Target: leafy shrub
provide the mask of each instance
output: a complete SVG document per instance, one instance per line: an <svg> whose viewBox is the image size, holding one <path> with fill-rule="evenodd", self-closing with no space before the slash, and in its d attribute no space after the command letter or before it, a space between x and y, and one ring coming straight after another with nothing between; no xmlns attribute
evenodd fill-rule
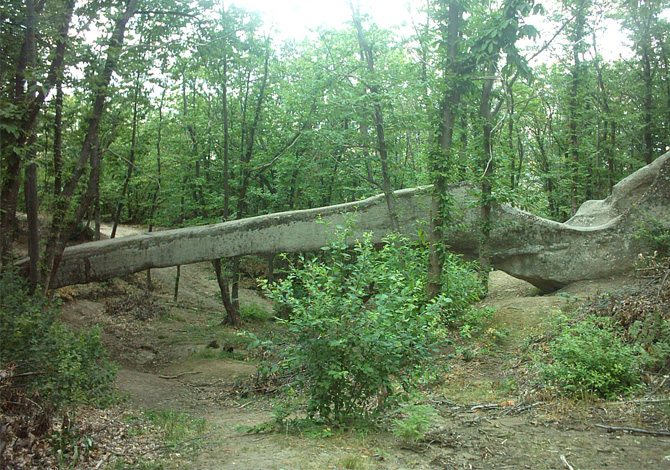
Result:
<svg viewBox="0 0 670 470"><path fill-rule="evenodd" d="M241 306L241 316L243 320L252 322L257 323L261 323L269 321L273 319L274 314L265 309L262 305L253 302Z"/></svg>
<svg viewBox="0 0 670 470"><path fill-rule="evenodd" d="M427 405L411 405L403 407L405 417L393 420L393 430L394 434L408 442L417 442L423 439L430 428L434 419L438 417L436 410L432 407Z"/></svg>
<svg viewBox="0 0 670 470"><path fill-rule="evenodd" d="M563 317L563 328L549 345L549 351L542 357L540 368L545 379L556 386L562 392L570 396L583 396L591 394L610 399L631 393L640 382L640 371L644 356L641 349L627 344L616 334L610 322L600 318L587 317L571 326Z"/></svg>
<svg viewBox="0 0 670 470"><path fill-rule="evenodd" d="M586 312L593 315L612 319L621 332L622 338L626 343L633 344L642 348L648 353L648 360L645 365L649 369L660 371L666 369L670 366L670 289L666 288L660 291L656 285L646 283L594 299L586 308Z"/></svg>
<svg viewBox="0 0 670 470"><path fill-rule="evenodd" d="M450 253L446 253L444 261L442 279L442 294L438 300L438 304L442 312L445 323L450 327L461 325L465 315L469 310L471 305L481 299L486 292L475 264L464 262L460 256Z"/></svg>
<svg viewBox="0 0 670 470"><path fill-rule="evenodd" d="M661 256L670 256L670 229L664 227L658 220L652 219L648 219L644 223L639 225L634 235L636 239L640 240L648 247L651 252L656 252Z"/></svg>
<svg viewBox="0 0 670 470"><path fill-rule="evenodd" d="M16 374L28 373L29 386L57 405L79 403L103 404L114 398L113 384L117 369L109 360L100 339L99 330L76 333L57 320L56 309L49 307L44 299L38 295L31 297L27 295L22 279L10 272L4 272L0 284L0 364L16 364Z"/></svg>
<svg viewBox="0 0 670 470"><path fill-rule="evenodd" d="M395 404L403 392L411 388L415 368L430 357L440 328L441 318L426 307L425 280L425 253L399 236L391 236L380 250L376 250L369 236L350 250L345 245L346 231L340 231L321 259L304 260L303 267L294 269L287 279L269 288L270 297L291 308L291 320L286 323L296 342L288 348L286 366L296 373L299 385L309 396L308 413L313 417L319 416L328 421L343 422L358 418L366 418ZM297 285L302 295L295 296Z"/></svg>

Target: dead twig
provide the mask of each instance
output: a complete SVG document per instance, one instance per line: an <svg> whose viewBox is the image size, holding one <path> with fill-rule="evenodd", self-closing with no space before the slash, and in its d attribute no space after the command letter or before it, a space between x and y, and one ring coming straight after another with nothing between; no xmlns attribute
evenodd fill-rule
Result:
<svg viewBox="0 0 670 470"><path fill-rule="evenodd" d="M660 298L662 291L662 290L670 274L670 266L669 266L666 272L664 277L659 286L657 294Z"/></svg>
<svg viewBox="0 0 670 470"><path fill-rule="evenodd" d="M186 375L198 374L201 373L196 371L193 371L189 372L185 372L172 376L161 375L159 378L168 380L177 379L178 379Z"/></svg>
<svg viewBox="0 0 670 470"><path fill-rule="evenodd" d="M648 398L652 396L660 390L662 389L667 380L668 380L669 376L665 376L659 385L656 387L650 392L649 392L647 396Z"/></svg>
<svg viewBox="0 0 670 470"><path fill-rule="evenodd" d="M569 463L564 455L561 455L560 458L564 466L569 470L574 470L574 467Z"/></svg>
<svg viewBox="0 0 670 470"><path fill-rule="evenodd" d="M670 402L670 398L661 399L657 399L647 398L649 399L644 399L626 400L622 401L608 402L608 405L617 405L638 404L644 404L665 403Z"/></svg>
<svg viewBox="0 0 670 470"><path fill-rule="evenodd" d="M470 410L471 412L479 410L493 410L498 409L501 407L497 404L483 404L479 405L471 406Z"/></svg>
<svg viewBox="0 0 670 470"><path fill-rule="evenodd" d="M670 436L670 431L653 430L649 430L637 428L627 427L620 427L597 424L593 426L604 429L608 432L621 431L633 433L649 435L656 436Z"/></svg>

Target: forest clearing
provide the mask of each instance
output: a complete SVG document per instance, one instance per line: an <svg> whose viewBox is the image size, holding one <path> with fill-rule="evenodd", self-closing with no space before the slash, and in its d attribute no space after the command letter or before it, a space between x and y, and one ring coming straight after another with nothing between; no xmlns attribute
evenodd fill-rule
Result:
<svg viewBox="0 0 670 470"><path fill-rule="evenodd" d="M432 411L418 438L407 438L388 421L380 427L350 429L316 424L299 429L275 427L285 396L272 390L282 383L262 383L257 393L248 392L260 383L251 379L261 358L248 348L247 330L261 336L277 333L272 302L256 290L251 278L241 292L243 331L222 325L222 308L215 274L211 264L182 266L178 302L173 302L175 268L153 270L154 291L148 292L144 274L104 283L62 288L57 295L62 301L61 318L76 329L101 328L102 342L120 367L116 383L124 402L101 411L89 408L70 409L67 413L73 428L62 438L60 462L46 451L39 439L11 451L18 459L5 461L6 468L73 468L214 469L503 469L621 468L667 468L670 452L667 376L649 375L643 392L629 399L561 398L537 389L529 375L533 360L529 345L548 340L544 337L560 314L577 315L581 307L611 292L628 292L641 280L626 276L575 283L551 295L540 295L539 289L498 271L492 273L489 296L477 307L494 309L472 338L458 335L432 367L432 373L411 401L431 407ZM120 235L137 233L137 229L121 227ZM625 431L615 428L645 430L659 435ZM65 424L55 416L54 430Z"/></svg>

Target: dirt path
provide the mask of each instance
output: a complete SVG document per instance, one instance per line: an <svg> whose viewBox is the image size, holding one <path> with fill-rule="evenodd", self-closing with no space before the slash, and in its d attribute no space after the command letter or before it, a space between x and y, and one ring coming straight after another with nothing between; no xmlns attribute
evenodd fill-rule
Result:
<svg viewBox="0 0 670 470"><path fill-rule="evenodd" d="M442 386L426 395L425 401L441 413L431 433L432 444L410 447L390 433L336 433L329 437L278 433L249 435L245 430L273 419L271 399L262 397L231 399L221 393L228 385L255 372L255 363L238 350L239 335L221 326L222 309L212 268L206 264L182 266L179 302L172 301L176 268L153 270L152 276L155 287L153 303L138 300L146 287L144 274L118 281L78 288L64 307L64 317L79 326L102 325L104 339L123 368L118 375L118 389L128 396L128 406L148 410L179 410L206 419L209 428L196 450L162 463L162 468L212 470L235 469L565 469L570 465L576 469L670 469L670 438L605 432L594 424L620 425L654 429L668 415L665 407L655 403L617 403L527 402L518 384L517 370L524 341L560 310L568 310L579 301L631 282L622 278L576 284L552 295L540 297L534 287L499 272L492 273L490 296L481 305L497 309L489 328L510 331L501 343L481 344L451 361ZM273 308L268 300L250 290L242 290L241 304L267 310ZM138 228L122 229L118 235L138 233ZM234 349L230 354L222 352L223 346ZM137 301L137 309L123 309ZM207 348L215 340L219 348Z"/></svg>

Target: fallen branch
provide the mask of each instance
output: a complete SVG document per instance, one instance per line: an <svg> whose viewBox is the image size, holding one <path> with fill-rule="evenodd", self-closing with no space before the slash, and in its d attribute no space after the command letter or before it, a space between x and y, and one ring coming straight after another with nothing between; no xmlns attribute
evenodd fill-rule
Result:
<svg viewBox="0 0 670 470"><path fill-rule="evenodd" d="M595 427L601 428L606 430L607 432L622 431L633 433L643 434L657 436L670 436L670 431L658 431L642 429L638 428L609 426L608 425L594 424Z"/></svg>
<svg viewBox="0 0 670 470"><path fill-rule="evenodd" d="M660 297L663 288L666 281L667 281L668 277L670 274L670 266L669 266L664 277L659 286L659 288L657 294Z"/></svg>
<svg viewBox="0 0 670 470"><path fill-rule="evenodd" d="M608 405L616 405L637 404L644 404L665 403L670 402L670 398L660 399L654 399L648 398L650 399L644 399L626 400L622 401L608 402Z"/></svg>
<svg viewBox="0 0 670 470"><path fill-rule="evenodd" d="M470 409L471 413L472 411L483 410L493 410L498 409L501 407L497 404L482 404L480 405L476 405L471 407Z"/></svg>
<svg viewBox="0 0 670 470"><path fill-rule="evenodd" d="M189 372L185 372L172 376L160 375L159 378L169 380L181 378L182 376L194 374L198 374L201 373L196 371L193 371Z"/></svg>
<svg viewBox="0 0 670 470"><path fill-rule="evenodd" d="M15 374L9 374L4 372L6 371L3 371L0 375L0 380L8 379L12 379L26 377L41 375L44 373L42 372L27 372Z"/></svg>
<svg viewBox="0 0 670 470"><path fill-rule="evenodd" d="M563 454L562 456L561 454L560 458L565 467L569 470L574 470L574 469Z"/></svg>

